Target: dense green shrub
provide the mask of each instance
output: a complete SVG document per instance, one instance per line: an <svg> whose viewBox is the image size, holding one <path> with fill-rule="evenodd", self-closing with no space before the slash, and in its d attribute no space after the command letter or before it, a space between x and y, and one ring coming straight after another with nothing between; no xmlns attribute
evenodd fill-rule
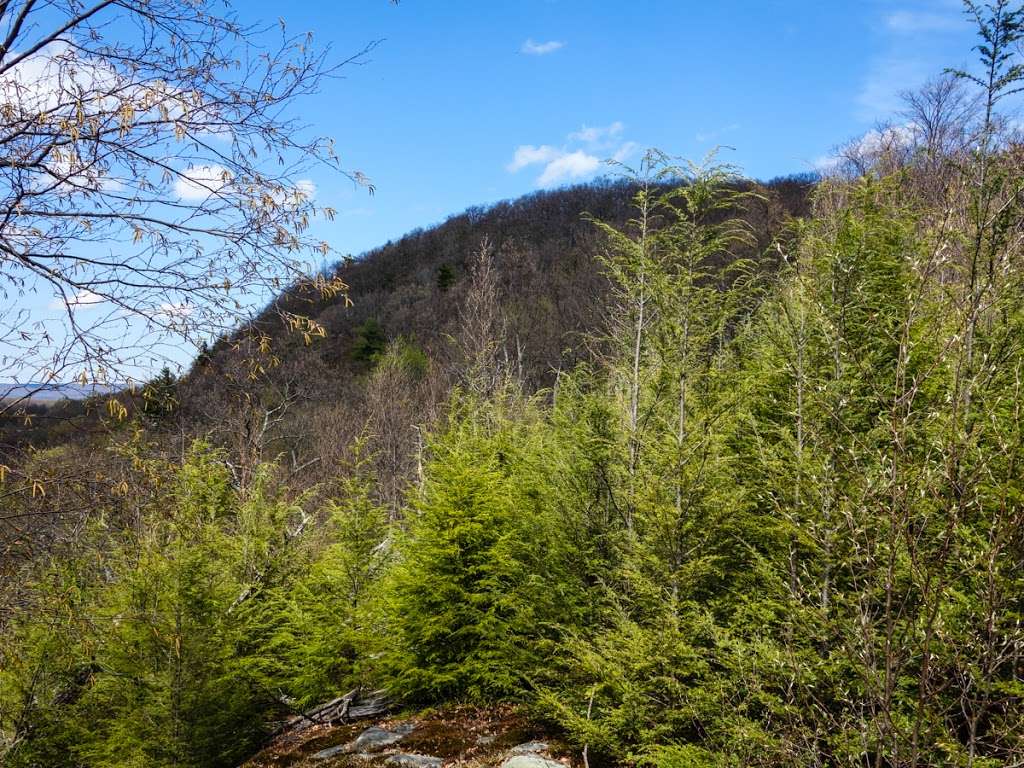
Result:
<svg viewBox="0 0 1024 768"><path fill-rule="evenodd" d="M420 702L463 700L480 702L523 695L551 662L562 622L570 621L578 599L578 587L566 578L564 542L549 504L551 478L542 465L543 428L528 405L527 414L514 420L503 415L503 402L493 406L472 404L458 405L449 428L431 444L425 484L413 497L406 530L398 540L396 563L387 582L386 669L394 691Z"/></svg>
<svg viewBox="0 0 1024 768"><path fill-rule="evenodd" d="M43 565L30 588L34 609L18 617L7 629L0 652L0 724L12 745L4 760L7 765L148 765L211 766L239 764L260 743L276 719L292 712L284 699L303 704L335 694L355 682L363 602L383 563L388 518L368 499L365 482L354 477L342 482L321 523L296 503L274 494L267 467L245 498L238 495L220 454L198 443L154 504L142 513L138 529L113 532L98 526L76 556Z"/></svg>

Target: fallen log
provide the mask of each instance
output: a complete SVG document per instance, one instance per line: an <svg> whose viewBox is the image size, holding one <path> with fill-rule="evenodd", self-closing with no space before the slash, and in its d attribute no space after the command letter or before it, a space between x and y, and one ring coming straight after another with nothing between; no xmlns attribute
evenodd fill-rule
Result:
<svg viewBox="0 0 1024 768"><path fill-rule="evenodd" d="M389 701L384 691L374 691L362 696L360 689L355 689L342 696L316 706L289 719L274 734L301 732L316 725L346 723L380 716L386 713L389 707Z"/></svg>

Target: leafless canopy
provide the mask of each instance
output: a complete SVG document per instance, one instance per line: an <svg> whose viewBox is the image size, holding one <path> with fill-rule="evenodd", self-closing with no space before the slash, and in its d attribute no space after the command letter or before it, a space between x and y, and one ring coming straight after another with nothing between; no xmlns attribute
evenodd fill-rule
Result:
<svg viewBox="0 0 1024 768"><path fill-rule="evenodd" d="M345 291L345 285L312 275L330 248L308 229L316 217L333 217L333 210L317 205L309 173L316 164L347 173L329 140L309 135L291 107L346 63L358 63L371 47L337 65L328 64L328 51L314 49L308 36L291 36L284 28L244 27L221 0L0 0L0 379L115 381L148 368L169 349L236 327L253 307L285 283L313 279L324 292ZM354 183L367 183L359 172L348 171Z"/></svg>
<svg viewBox="0 0 1024 768"><path fill-rule="evenodd" d="M894 120L883 123L836 148L823 169L827 175L837 174L846 178L874 175L882 176L912 165L922 172L940 177L967 162L966 157L978 143L984 131L984 105L981 96L970 92L961 79L948 73L927 81L918 88L901 92L902 108ZM993 127L995 135L991 137L998 145L1012 139L1010 127L1005 121L998 121ZM934 182L941 186L941 178L935 178Z"/></svg>

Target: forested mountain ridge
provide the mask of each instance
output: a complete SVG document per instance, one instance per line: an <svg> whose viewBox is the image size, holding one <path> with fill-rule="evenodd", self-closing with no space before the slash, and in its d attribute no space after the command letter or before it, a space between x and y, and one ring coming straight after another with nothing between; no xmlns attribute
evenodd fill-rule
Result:
<svg viewBox="0 0 1024 768"><path fill-rule="evenodd" d="M336 268L332 275L346 282L348 293L329 299L284 293L257 321L255 335L265 339L265 347L253 356L253 337L223 341L183 380L182 419L216 431L223 423L225 413L239 386L269 409L285 403L295 421L290 432L303 434L307 442L286 446L298 459L309 453L331 463L322 445L310 450L319 433L318 424L330 423L328 441L346 445L375 420L388 422L385 428L370 427L370 435L403 443L384 447L385 455L411 454L415 434L408 426L441 409L450 389L461 380L470 346L484 342L466 335L467 294L472 290L472 272L484 249L492 282L486 305L470 310L494 315L476 320L492 326L474 332L501 334L499 354L529 392L554 385L556 374L591 360L606 326L605 305L610 283L599 260L607 245L601 232L588 217L625 227L637 184L623 179L545 192L461 213L432 228L417 231ZM793 215L807 214L814 177L799 176L757 185L743 181L744 188L760 190L746 201L743 215L753 237L732 258L753 257L769 272L776 264L767 248ZM400 381L410 371L392 370L387 377L372 375L388 348L398 349L414 370L414 381ZM310 339L281 320L282 315L308 317L323 334ZM246 359L262 366L260 378L253 380ZM223 384L235 380L234 392Z"/></svg>
<svg viewBox="0 0 1024 768"><path fill-rule="evenodd" d="M345 366L360 354L351 348L361 324L376 320L387 338L418 339L437 348L454 323L474 257L485 240L495 252L503 311L509 320L509 333L520 340L524 355L523 364L533 385L550 384L553 370L570 367L586 355L567 343L572 332L595 332L605 282L596 258L604 247L600 234L588 217L622 226L630 216L636 184L626 179L607 179L590 184L534 193L519 199L467 210L434 227L418 230L337 267L333 273L345 281L352 304L338 298L311 306L285 296L274 303L274 311L305 312L326 329L328 340L317 348L328 364ZM807 215L814 174L777 179L758 186L764 195L748 211L749 224L758 237L750 252L763 252L789 216Z"/></svg>

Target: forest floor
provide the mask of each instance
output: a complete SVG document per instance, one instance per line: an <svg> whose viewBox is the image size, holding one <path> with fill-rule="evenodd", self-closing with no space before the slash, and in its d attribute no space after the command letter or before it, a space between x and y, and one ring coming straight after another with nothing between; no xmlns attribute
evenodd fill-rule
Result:
<svg viewBox="0 0 1024 768"><path fill-rule="evenodd" d="M321 725L296 733L284 733L244 764L242 768L430 768L443 766L525 768L578 768L579 758L570 755L567 745L544 727L532 721L517 707L500 707L482 709L467 707L450 707L340 725Z"/></svg>

